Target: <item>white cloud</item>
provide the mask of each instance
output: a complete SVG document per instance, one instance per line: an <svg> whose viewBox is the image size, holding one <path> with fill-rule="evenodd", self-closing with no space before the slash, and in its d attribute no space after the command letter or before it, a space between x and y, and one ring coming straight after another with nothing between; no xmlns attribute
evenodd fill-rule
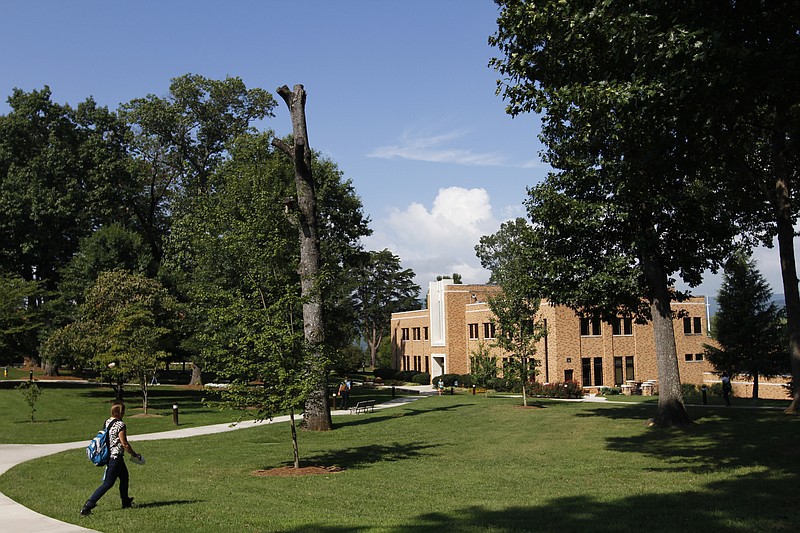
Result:
<svg viewBox="0 0 800 533"><path fill-rule="evenodd" d="M385 159L405 159L431 162L450 163L473 166L502 166L506 164L505 158L497 152L478 152L468 149L449 147L449 143L464 136L469 132L465 130L455 130L446 133L435 135L427 135L416 132L405 132L396 144L376 148L366 156Z"/></svg>
<svg viewBox="0 0 800 533"><path fill-rule="evenodd" d="M489 277L489 272L482 268L474 250L482 236L494 233L498 230L501 222L494 214L489 195L484 188L467 189L460 187L440 188L430 208L416 201L402 209L394 208L387 218L373 221L374 234L365 240L365 246L372 250L387 248L400 257L404 267L413 269L416 274L416 281L425 290L429 281L434 281L437 275L451 275L455 272L462 275L464 283L485 283Z"/></svg>

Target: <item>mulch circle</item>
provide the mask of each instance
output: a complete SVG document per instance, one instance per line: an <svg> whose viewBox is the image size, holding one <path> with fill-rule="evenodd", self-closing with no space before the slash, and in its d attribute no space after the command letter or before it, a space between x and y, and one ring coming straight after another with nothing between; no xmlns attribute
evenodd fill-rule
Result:
<svg viewBox="0 0 800 533"><path fill-rule="evenodd" d="M314 475L328 474L341 472L345 469L335 466L312 466L296 468L289 466L285 466L266 470L257 470L252 472L252 476L265 477L269 476L282 477L292 477Z"/></svg>

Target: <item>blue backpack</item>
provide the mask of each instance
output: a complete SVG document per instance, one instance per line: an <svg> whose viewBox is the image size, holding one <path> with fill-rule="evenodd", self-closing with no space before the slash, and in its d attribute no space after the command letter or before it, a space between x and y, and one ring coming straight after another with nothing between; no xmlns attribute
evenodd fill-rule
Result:
<svg viewBox="0 0 800 533"><path fill-rule="evenodd" d="M90 442L86 449L87 457L97 466L104 466L108 463L110 456L109 428L116 421L112 420L102 429L98 433Z"/></svg>

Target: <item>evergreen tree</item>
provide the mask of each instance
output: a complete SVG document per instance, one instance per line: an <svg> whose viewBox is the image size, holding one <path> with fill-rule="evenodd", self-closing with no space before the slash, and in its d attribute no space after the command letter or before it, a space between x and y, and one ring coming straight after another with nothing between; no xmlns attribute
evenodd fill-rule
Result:
<svg viewBox="0 0 800 533"><path fill-rule="evenodd" d="M722 348L706 345L706 356L718 372L726 372L731 375L742 374L753 380L753 397L758 398L758 380L760 376L769 377L788 371L789 362L785 329L785 312L772 301L772 292L763 276L756 268L753 259L738 251L728 262L725 267L723 282L717 297L719 310L715 318L715 338Z"/></svg>

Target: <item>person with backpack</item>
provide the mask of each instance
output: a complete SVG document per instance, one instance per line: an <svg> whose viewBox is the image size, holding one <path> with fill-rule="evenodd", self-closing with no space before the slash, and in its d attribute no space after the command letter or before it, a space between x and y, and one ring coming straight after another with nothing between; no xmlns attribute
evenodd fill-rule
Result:
<svg viewBox="0 0 800 533"><path fill-rule="evenodd" d="M129 487L129 474L124 461L124 452L126 451L132 456L140 460L142 456L133 450L127 438L126 426L123 420L125 412L125 405L120 402L113 402L111 409L111 418L106 420L105 425L108 435L109 457L102 483L85 503L80 511L80 515L87 516L91 514L92 509L96 507L98 501L115 483L119 479L119 490L123 509L132 507L133 498L129 497L128 491Z"/></svg>
<svg viewBox="0 0 800 533"><path fill-rule="evenodd" d="M348 407L349 398L351 387L351 382L347 376L345 376L339 387L339 395L341 399L340 409L347 409Z"/></svg>

